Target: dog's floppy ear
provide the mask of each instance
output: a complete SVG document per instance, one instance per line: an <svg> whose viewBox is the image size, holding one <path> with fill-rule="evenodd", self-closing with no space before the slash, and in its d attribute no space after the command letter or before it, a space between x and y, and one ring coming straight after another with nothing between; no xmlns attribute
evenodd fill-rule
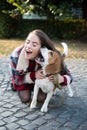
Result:
<svg viewBox="0 0 87 130"><path fill-rule="evenodd" d="M25 59L25 47L24 47L21 52L19 56L18 63L16 69L17 70L22 70L26 71L26 69L27 69L29 64L29 60L27 59Z"/></svg>
<svg viewBox="0 0 87 130"><path fill-rule="evenodd" d="M61 59L57 52L55 52L51 51L50 53L49 51L49 57L48 64L45 69L46 73L49 74L54 74L60 72L61 66Z"/></svg>

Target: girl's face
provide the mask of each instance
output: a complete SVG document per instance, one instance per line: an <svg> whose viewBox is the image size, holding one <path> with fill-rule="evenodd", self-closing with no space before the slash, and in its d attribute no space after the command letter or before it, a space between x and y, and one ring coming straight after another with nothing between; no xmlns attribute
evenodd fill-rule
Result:
<svg viewBox="0 0 87 130"><path fill-rule="evenodd" d="M39 39L38 36L32 33L30 34L29 35L26 40L25 43L25 58L30 60L34 60L38 55L41 47L41 44Z"/></svg>

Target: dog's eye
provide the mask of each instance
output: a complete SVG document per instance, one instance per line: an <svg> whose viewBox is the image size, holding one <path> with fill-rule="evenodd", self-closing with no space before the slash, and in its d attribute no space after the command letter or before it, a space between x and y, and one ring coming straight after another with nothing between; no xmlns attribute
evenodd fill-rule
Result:
<svg viewBox="0 0 87 130"><path fill-rule="evenodd" d="M51 50L50 55L53 56L53 52Z"/></svg>

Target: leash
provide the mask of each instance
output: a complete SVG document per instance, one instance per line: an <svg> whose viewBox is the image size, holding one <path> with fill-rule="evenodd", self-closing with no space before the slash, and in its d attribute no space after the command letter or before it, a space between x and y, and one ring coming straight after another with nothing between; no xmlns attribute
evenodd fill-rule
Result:
<svg viewBox="0 0 87 130"><path fill-rule="evenodd" d="M59 77L58 79L58 74L56 74L58 73L54 74L54 82L55 86L61 90L62 90L62 86L61 86L58 81Z"/></svg>
<svg viewBox="0 0 87 130"><path fill-rule="evenodd" d="M58 74L54 74L54 84L56 87L57 88L61 90L62 95L61 99L61 103L58 105L49 105L54 108L62 106L64 102L64 93L61 85L59 84L58 79Z"/></svg>

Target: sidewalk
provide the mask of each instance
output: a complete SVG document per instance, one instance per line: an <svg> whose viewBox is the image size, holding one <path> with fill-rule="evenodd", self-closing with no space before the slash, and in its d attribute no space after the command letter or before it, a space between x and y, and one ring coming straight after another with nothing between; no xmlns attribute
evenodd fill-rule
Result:
<svg viewBox="0 0 87 130"><path fill-rule="evenodd" d="M74 95L72 98L68 96L67 91L67 90L64 91L65 99L64 103L62 106L58 107L59 99L61 99L60 92L54 97L52 99L49 105L49 111L46 113L41 113L40 110L41 104L38 105L36 109L31 111L29 108L29 105L28 105L21 103L19 97L17 96L17 92L15 92L11 91L10 84L10 76L9 67L8 62L9 64L9 59L7 58L0 58L0 130L87 130L87 60L83 60L79 59L78 60L74 59L68 59L66 60L66 64L67 64L69 69L70 69L72 74L74 78L74 80L71 86L73 90L74 94ZM57 107L56 105L57 103Z"/></svg>

